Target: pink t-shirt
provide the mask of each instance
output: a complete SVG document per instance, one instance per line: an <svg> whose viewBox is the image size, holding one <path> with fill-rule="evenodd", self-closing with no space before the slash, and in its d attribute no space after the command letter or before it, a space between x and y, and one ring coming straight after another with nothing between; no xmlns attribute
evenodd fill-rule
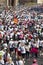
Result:
<svg viewBox="0 0 43 65"><path fill-rule="evenodd" d="M21 40L24 36L22 33L20 36Z"/></svg>
<svg viewBox="0 0 43 65"><path fill-rule="evenodd" d="M31 64L34 65L39 65L37 63L33 63L35 64Z"/></svg>

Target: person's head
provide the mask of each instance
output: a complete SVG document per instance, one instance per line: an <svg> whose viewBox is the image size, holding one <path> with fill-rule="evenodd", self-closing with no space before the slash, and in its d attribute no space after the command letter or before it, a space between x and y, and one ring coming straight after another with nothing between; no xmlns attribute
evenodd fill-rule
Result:
<svg viewBox="0 0 43 65"><path fill-rule="evenodd" d="M11 63L12 62L12 58L10 56L8 59L7 57L7 62Z"/></svg>
<svg viewBox="0 0 43 65"><path fill-rule="evenodd" d="M19 60L23 60L22 56L19 56Z"/></svg>
<svg viewBox="0 0 43 65"><path fill-rule="evenodd" d="M33 63L36 63L38 61L35 59L33 59Z"/></svg>

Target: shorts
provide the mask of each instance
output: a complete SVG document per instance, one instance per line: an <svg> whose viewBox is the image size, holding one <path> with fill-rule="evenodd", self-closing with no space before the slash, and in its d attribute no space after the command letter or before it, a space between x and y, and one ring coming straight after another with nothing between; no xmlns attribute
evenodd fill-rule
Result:
<svg viewBox="0 0 43 65"><path fill-rule="evenodd" d="M23 53L21 54L24 59L26 55L26 54L27 53Z"/></svg>
<svg viewBox="0 0 43 65"><path fill-rule="evenodd" d="M13 48L10 48L10 52L14 51L13 50Z"/></svg>

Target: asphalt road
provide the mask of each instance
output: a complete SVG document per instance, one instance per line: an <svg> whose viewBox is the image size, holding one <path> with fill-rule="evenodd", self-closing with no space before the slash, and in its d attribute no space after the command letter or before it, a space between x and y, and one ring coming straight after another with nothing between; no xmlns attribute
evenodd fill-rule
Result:
<svg viewBox="0 0 43 65"><path fill-rule="evenodd" d="M34 58L31 57L27 59L25 57L25 64L23 65L32 65L32 62ZM38 65L43 65L43 56L38 56L38 58L36 58L38 63ZM16 59L14 53L13 55L13 60L15 65L16 65Z"/></svg>

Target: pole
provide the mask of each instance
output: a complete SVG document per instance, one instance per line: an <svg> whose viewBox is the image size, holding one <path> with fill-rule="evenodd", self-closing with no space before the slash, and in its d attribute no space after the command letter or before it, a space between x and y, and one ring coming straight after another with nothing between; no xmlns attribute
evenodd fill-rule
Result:
<svg viewBox="0 0 43 65"><path fill-rule="evenodd" d="M19 5L18 4L18 1L20 0L15 0L15 6Z"/></svg>
<svg viewBox="0 0 43 65"><path fill-rule="evenodd" d="M9 1L7 0L7 6L9 6Z"/></svg>

